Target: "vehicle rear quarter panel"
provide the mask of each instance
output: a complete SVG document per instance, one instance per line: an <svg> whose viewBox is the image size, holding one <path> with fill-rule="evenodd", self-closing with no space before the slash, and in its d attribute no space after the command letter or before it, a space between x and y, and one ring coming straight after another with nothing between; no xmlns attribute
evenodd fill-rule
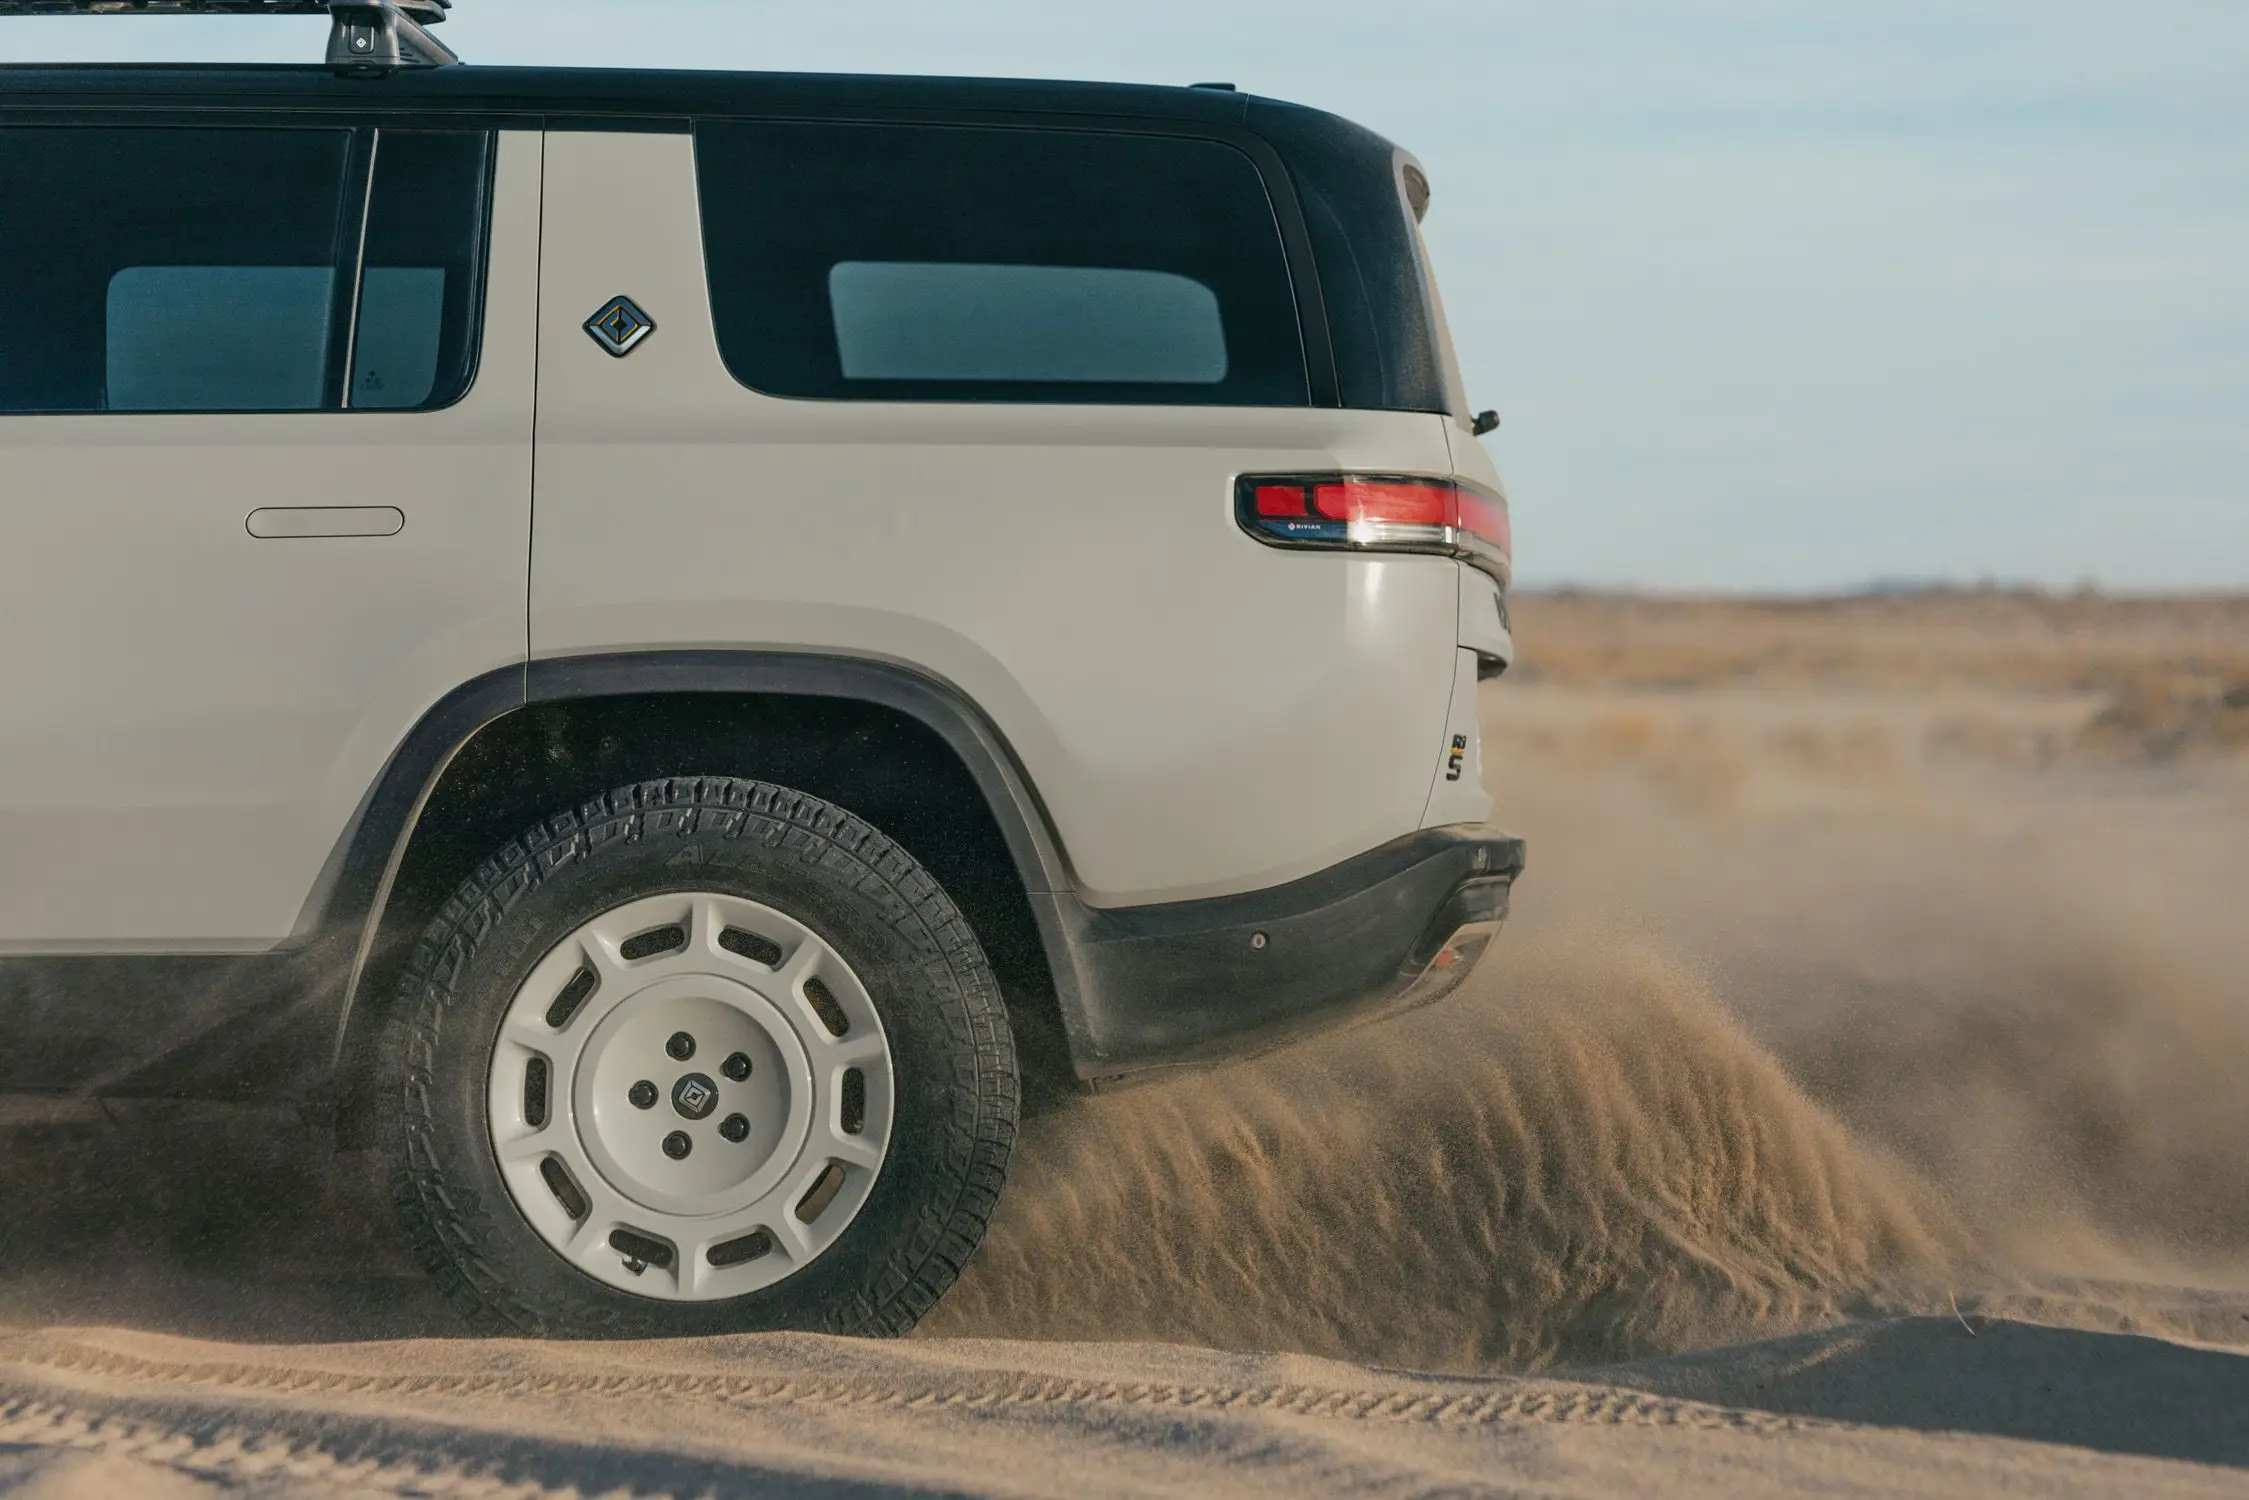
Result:
<svg viewBox="0 0 2249 1500"><path fill-rule="evenodd" d="M1248 538L1232 519L1233 478L1242 472L1338 469L1448 473L1445 418L1427 414L1316 410L848 403L778 400L741 388L723 367L711 328L689 136L562 132L549 137L531 631L535 658L630 649L764 649L864 655L908 665L958 687L995 722L1042 800L1083 899L1103 906L1237 893L1307 874L1421 826L1454 684L1459 569L1440 557L1346 558L1277 551ZM626 360L605 355L579 325L615 294L632 295L659 328ZM631 212L618 212L616 184L631 183Z"/></svg>

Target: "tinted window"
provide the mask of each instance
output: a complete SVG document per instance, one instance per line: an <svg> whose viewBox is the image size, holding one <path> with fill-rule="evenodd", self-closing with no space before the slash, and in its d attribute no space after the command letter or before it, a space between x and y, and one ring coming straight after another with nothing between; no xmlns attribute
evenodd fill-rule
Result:
<svg viewBox="0 0 2249 1500"><path fill-rule="evenodd" d="M217 266L139 265L119 269L109 280L107 297L104 402L109 410L310 409L322 406L335 280L333 269L323 266Z"/></svg>
<svg viewBox="0 0 2249 1500"><path fill-rule="evenodd" d="M829 271L829 288L842 376L847 379L1217 385L1229 369L1218 296L1206 284L1174 273L1132 269L959 263L844 261Z"/></svg>
<svg viewBox="0 0 2249 1500"><path fill-rule="evenodd" d="M777 395L865 399L1303 405L1309 400L1296 309L1272 207L1250 159L1222 143L1168 137L972 127L754 123L706 125L697 134L702 204L718 338L727 366L742 383Z"/></svg>
<svg viewBox="0 0 2249 1500"><path fill-rule="evenodd" d="M322 403L350 133L342 130L296 130L24 127L0 129L0 411L48 411L318 407Z"/></svg>
<svg viewBox="0 0 2249 1500"><path fill-rule="evenodd" d="M1371 132L1317 111L1257 98L1249 103L1251 124L1281 151L1294 180L1318 268L1345 407L1440 412L1449 405L1429 298L1421 276L1412 222L1401 195L1396 148Z"/></svg>
<svg viewBox="0 0 2249 1500"><path fill-rule="evenodd" d="M382 407L434 406L458 397L473 371L488 171L487 135L382 132L371 194L347 129L184 128L0 127L0 412L305 411L343 404L345 347L355 336L351 404ZM356 329L347 295L364 240L366 270Z"/></svg>
<svg viewBox="0 0 2249 1500"><path fill-rule="evenodd" d="M443 405L460 398L473 376L483 279L481 264L487 232L488 134L384 131L377 140L359 312L354 332L351 405L361 408L411 408Z"/></svg>

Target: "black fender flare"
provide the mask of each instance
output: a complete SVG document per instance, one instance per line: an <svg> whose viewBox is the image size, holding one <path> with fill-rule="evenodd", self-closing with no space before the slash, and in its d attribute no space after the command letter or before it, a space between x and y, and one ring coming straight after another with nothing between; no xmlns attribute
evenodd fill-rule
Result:
<svg viewBox="0 0 2249 1500"><path fill-rule="evenodd" d="M359 992L397 875L427 803L451 762L482 730L517 709L542 703L651 694L748 694L849 699L893 709L934 731L969 771L1002 833L1037 923L1066 1031L1076 1053L1085 1030L1072 937L1063 913L1078 905L1073 878L1045 808L1004 736L965 693L929 673L883 659L803 652L702 649L618 652L552 657L486 674L461 685L434 704L402 739L347 832L298 924L300 933L354 932L358 940L348 974L335 996L329 1057L331 1072L342 1065Z"/></svg>

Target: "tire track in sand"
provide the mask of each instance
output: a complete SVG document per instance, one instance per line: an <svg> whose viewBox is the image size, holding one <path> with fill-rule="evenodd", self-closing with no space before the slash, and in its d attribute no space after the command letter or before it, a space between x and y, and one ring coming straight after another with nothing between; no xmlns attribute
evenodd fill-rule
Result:
<svg viewBox="0 0 2249 1500"><path fill-rule="evenodd" d="M263 1397L461 1401L480 1399L506 1401L591 1397L612 1401L646 1400L746 1407L788 1406L906 1411L1000 1411L1093 1406L1471 1426L1526 1422L1689 1428L1773 1435L1846 1425L1656 1396L1612 1387L1547 1380L1434 1378L1383 1389L1358 1389L1297 1382L1224 1384L1154 1381L1104 1381L1052 1376L998 1374L945 1381L724 1375L705 1373L377 1374L243 1363L159 1361L80 1345L10 1352L0 1369L30 1380L16 1387L0 1375L0 1402L39 1399L53 1376Z"/></svg>
<svg viewBox="0 0 2249 1500"><path fill-rule="evenodd" d="M1089 1409L1136 1411L1212 1421L1288 1419L1487 1430L1513 1425L1686 1429L1760 1438L1848 1425L1562 1381L1401 1379L1391 1384L1134 1381L996 1373L948 1378L746 1375L699 1372L356 1372L248 1362L155 1359L32 1336L0 1354L0 1445L100 1453L227 1485L266 1485L317 1493L502 1497L506 1500L610 1491L728 1496L894 1494L878 1480L827 1479L722 1453L704 1456L498 1430L484 1425L502 1407L520 1425L520 1402L584 1400L754 1412L792 1409L860 1415L1065 1417ZM373 1416L334 1407L376 1402L397 1415Z"/></svg>

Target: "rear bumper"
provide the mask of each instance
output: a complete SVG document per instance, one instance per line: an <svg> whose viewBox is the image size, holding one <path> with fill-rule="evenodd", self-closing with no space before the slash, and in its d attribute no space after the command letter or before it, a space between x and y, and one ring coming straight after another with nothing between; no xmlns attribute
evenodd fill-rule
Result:
<svg viewBox="0 0 2249 1500"><path fill-rule="evenodd" d="M1074 982L1063 1003L1075 1069L1082 1079L1102 1082L1153 1069L1206 1063L1271 1047L1307 1033L1436 1000L1465 979L1507 913L1512 883L1524 868L1524 843L1478 829L1436 828L1406 836L1307 878L1244 895L1135 908L1095 909L1062 895L1048 896L1049 918L1065 935Z"/></svg>

